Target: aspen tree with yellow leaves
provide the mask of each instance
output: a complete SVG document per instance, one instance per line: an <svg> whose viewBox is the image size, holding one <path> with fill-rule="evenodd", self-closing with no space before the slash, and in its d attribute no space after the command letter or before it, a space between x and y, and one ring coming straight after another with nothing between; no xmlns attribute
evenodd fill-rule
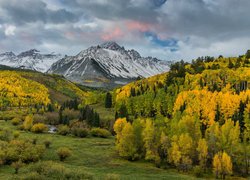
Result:
<svg viewBox="0 0 250 180"><path fill-rule="evenodd" d="M216 178L218 178L225 179L226 175L231 175L232 173L232 165L233 167L232 163L231 158L226 152L220 152L216 154L213 159L213 164L214 172L216 176Z"/></svg>

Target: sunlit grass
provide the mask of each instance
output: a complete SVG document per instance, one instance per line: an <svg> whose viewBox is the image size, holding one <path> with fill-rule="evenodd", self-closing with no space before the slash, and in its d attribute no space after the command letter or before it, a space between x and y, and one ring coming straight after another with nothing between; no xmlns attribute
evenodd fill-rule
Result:
<svg viewBox="0 0 250 180"><path fill-rule="evenodd" d="M157 168L151 163L142 161L134 162L130 162L122 159L118 157L115 151L114 146L115 139L113 137L106 139L89 137L87 138L77 138L70 136L63 136L55 134L39 134L39 135L28 132L21 132L20 138L30 139L37 138L39 143L43 143L44 139L50 139L52 142L51 147L47 150L45 155L42 160L52 160L61 163L58 158L56 153L56 149L60 147L67 147L71 149L73 153L72 156L67 159L63 163L67 168L74 169L78 169L93 174L96 179L102 179L109 174L114 174L118 175L122 179L196 179L190 176L181 174L174 170L165 170ZM14 169L8 166L0 166L0 179L12 179L14 175ZM0 126L13 129L16 129L16 127L12 126L10 122L6 122L1 120L0 122ZM20 171L20 175L24 174L29 166L24 166Z"/></svg>

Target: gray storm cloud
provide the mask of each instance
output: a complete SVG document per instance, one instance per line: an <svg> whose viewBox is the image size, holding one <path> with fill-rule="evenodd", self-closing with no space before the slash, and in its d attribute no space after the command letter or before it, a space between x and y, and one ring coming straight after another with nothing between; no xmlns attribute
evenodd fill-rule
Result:
<svg viewBox="0 0 250 180"><path fill-rule="evenodd" d="M87 47L108 40L113 40L128 48L136 48L144 55L149 55L158 57L162 59L171 60L185 59L190 60L199 56L206 55L217 56L221 54L227 56L243 54L249 48L250 40L250 22L249 13L250 1L246 0L140 0L74 0L22 0L22 3L18 0L0 0L0 51L10 51L19 52L26 49L35 48L49 52L56 51L61 53L74 54ZM174 39L176 42L173 52L170 41Z"/></svg>

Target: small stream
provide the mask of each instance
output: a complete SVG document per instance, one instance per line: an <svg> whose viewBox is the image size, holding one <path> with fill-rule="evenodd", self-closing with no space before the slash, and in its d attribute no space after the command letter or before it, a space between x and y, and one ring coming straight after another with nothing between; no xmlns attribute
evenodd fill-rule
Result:
<svg viewBox="0 0 250 180"><path fill-rule="evenodd" d="M48 125L48 133L56 133L57 131L57 127L53 125Z"/></svg>

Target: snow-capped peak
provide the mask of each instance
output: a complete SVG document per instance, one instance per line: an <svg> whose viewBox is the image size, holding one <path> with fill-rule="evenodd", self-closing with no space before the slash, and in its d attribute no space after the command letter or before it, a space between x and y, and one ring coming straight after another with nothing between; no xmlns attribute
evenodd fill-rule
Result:
<svg viewBox="0 0 250 180"><path fill-rule="evenodd" d="M35 49L30 49L30 50L20 53L17 57L23 58L22 57L32 56L37 54L41 51L39 51Z"/></svg>
<svg viewBox="0 0 250 180"><path fill-rule="evenodd" d="M16 56L13 52L8 52L0 54L0 64L3 65L4 65L17 68L29 69L38 71L42 72L46 72L50 67L51 65L63 57L59 54L53 54L55 53L47 54L40 54L40 51L39 51L35 49L30 49L30 50L23 52Z"/></svg>
<svg viewBox="0 0 250 180"><path fill-rule="evenodd" d="M12 52L7 52L0 54L0 57L14 57L16 55Z"/></svg>
<svg viewBox="0 0 250 180"><path fill-rule="evenodd" d="M119 46L116 42L112 41L108 41L110 42L106 42L98 46L105 49L115 50L116 51L120 50L124 50L124 47Z"/></svg>
<svg viewBox="0 0 250 180"><path fill-rule="evenodd" d="M152 58L150 57L144 58L135 50L127 50L119 45L115 42L107 42L100 45L94 46L82 51L78 54L76 56L68 57L62 59L52 65L48 72L53 73L60 74L73 81L84 84L85 81L95 81L99 82L104 80L112 83L124 80L128 82L139 77L147 77L151 76L168 71L171 62L158 60L157 58Z"/></svg>

